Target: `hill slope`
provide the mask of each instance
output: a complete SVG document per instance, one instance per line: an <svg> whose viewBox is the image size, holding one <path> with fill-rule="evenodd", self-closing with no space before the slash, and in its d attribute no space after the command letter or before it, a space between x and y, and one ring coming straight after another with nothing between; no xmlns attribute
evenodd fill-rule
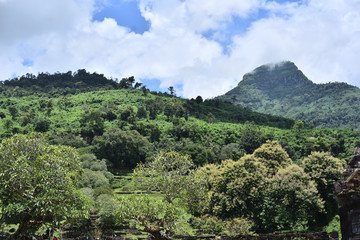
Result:
<svg viewBox="0 0 360 240"><path fill-rule="evenodd" d="M319 127L351 128L359 130L360 128L357 123L360 121L360 89L345 83L338 83L316 84L311 81L291 62L284 62L276 65L264 65L257 68L252 72L244 75L243 79L236 87L225 94L216 98L221 100L231 102L235 104L250 108L254 111L282 116L290 118L302 120L308 123L313 123Z"/></svg>

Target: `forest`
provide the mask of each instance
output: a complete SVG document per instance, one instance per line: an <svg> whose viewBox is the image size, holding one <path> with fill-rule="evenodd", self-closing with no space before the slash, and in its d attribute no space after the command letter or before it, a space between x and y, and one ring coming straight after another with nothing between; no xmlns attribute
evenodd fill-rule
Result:
<svg viewBox="0 0 360 240"><path fill-rule="evenodd" d="M59 239L83 236L96 237L105 236L135 238L175 239L179 235L209 234L235 236L241 234L258 234L280 232L307 232L339 230L339 219L336 202L333 196L333 183L338 180L353 152L355 144L360 138L360 133L349 129L331 128L319 128L305 122L261 113L217 99L185 99L177 97L174 88L170 86L168 93L151 91L133 78L109 79L100 74L80 70L76 72L30 75L4 81L0 85L0 211L1 237L5 239L30 239L48 234L51 228Z"/></svg>

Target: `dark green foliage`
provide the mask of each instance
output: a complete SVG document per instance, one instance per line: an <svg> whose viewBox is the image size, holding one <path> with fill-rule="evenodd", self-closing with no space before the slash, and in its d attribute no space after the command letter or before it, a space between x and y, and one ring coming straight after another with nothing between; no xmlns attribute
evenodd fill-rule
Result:
<svg viewBox="0 0 360 240"><path fill-rule="evenodd" d="M220 160L232 159L236 160L243 156L245 154L245 150L241 148L241 145L236 143L231 143L222 147L220 152L219 159Z"/></svg>
<svg viewBox="0 0 360 240"><path fill-rule="evenodd" d="M17 116L18 114L18 109L15 107L17 106L11 105L9 107L8 105L8 110L10 113L10 114L14 120Z"/></svg>
<svg viewBox="0 0 360 240"><path fill-rule="evenodd" d="M105 112L102 116L105 120L109 121L113 121L113 120L117 119L117 115L113 112L115 111L109 110Z"/></svg>
<svg viewBox="0 0 360 240"><path fill-rule="evenodd" d="M164 107L164 103L163 99L158 97L158 98L154 100L150 100L146 101L146 108L148 112L149 110L149 115L151 119L155 119L157 115L163 112Z"/></svg>
<svg viewBox="0 0 360 240"><path fill-rule="evenodd" d="M130 106L126 107L127 108L121 110L120 116L120 120L130 123L134 123L134 122L136 118L136 116L134 110L131 106Z"/></svg>
<svg viewBox="0 0 360 240"><path fill-rule="evenodd" d="M147 118L147 113L146 109L142 106L138 108L137 115L135 115L139 118Z"/></svg>
<svg viewBox="0 0 360 240"><path fill-rule="evenodd" d="M264 125L282 128L291 128L295 122L293 120L268 114L261 114L251 111L249 108L245 108L241 106L235 106L232 104L227 102L223 102L219 100L206 100L200 104L195 101L188 100L185 105L191 116L197 117L207 121L209 120L209 114L213 115L211 122L217 121L228 122L243 123L248 122L252 122L259 125Z"/></svg>
<svg viewBox="0 0 360 240"><path fill-rule="evenodd" d="M124 78L120 80L119 87L124 89L128 89L133 87L133 85L135 82L135 78L132 76L128 78Z"/></svg>
<svg viewBox="0 0 360 240"><path fill-rule="evenodd" d="M47 132L49 129L51 124L51 120L47 118L43 117L37 117L34 121L34 130L38 132Z"/></svg>
<svg viewBox="0 0 360 240"><path fill-rule="evenodd" d="M33 121L35 117L35 111L32 109L28 110L30 111L25 112L21 118L21 126L25 126Z"/></svg>
<svg viewBox="0 0 360 240"><path fill-rule="evenodd" d="M82 148L88 146L86 142L80 138L80 137L73 134L68 134L61 136L62 135L56 136L52 136L55 138L51 139L51 141L52 143L58 145L64 145L71 146L77 148Z"/></svg>
<svg viewBox="0 0 360 240"><path fill-rule="evenodd" d="M82 136L90 140L95 136L101 135L104 131L105 126L104 125L104 120L100 111L96 110L89 110L91 111L84 112L81 117L80 123L82 128L81 127L81 132Z"/></svg>
<svg viewBox="0 0 360 240"><path fill-rule="evenodd" d="M200 144L193 144L195 143L188 145L182 148L180 152L183 154L187 154L191 156L191 158L196 165L198 166L202 166L209 163L213 163L217 162L217 157L214 152Z"/></svg>
<svg viewBox="0 0 360 240"><path fill-rule="evenodd" d="M82 69L74 73L70 71L66 73L57 73L53 74L45 73L40 73L36 76L31 74L27 74L18 78L10 80L6 80L2 83L2 87L5 88L6 94L10 94L12 96L20 96L31 95L35 93L45 93L56 97L61 95L74 94L80 92L85 92L103 89L114 89L121 88L115 81L105 78L103 74L92 73L91 74ZM16 91L12 91L13 89L17 89Z"/></svg>
<svg viewBox="0 0 360 240"><path fill-rule="evenodd" d="M202 103L203 102L203 98L201 96L197 96L195 100L198 104Z"/></svg>
<svg viewBox="0 0 360 240"><path fill-rule="evenodd" d="M109 160L113 164L115 168L124 167L130 168L136 166L136 164L145 160L149 156L151 156L152 149L151 145L147 139L139 134L136 130L127 130L125 131L117 129L110 129L101 136L95 137L93 141L93 150L99 159L105 158Z"/></svg>

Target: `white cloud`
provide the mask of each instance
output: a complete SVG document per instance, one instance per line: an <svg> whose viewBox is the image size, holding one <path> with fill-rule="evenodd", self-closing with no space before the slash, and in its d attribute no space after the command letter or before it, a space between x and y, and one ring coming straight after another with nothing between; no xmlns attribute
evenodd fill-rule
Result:
<svg viewBox="0 0 360 240"><path fill-rule="evenodd" d="M356 53L360 51L359 34L360 19L356 9L360 9L359 1L347 1L346 4L342 1L326 1L326 4L319 4L319 1L311 1L308 5L302 6L296 6L292 9L293 15L288 18L273 17L269 19L264 19L255 23L245 37L237 37L234 42L232 57L242 62L249 62L248 67L253 68L261 64L268 62L275 62L285 60L289 60L294 61L303 72L312 80L317 82L342 81L346 81L352 84L360 86L358 80L360 76L360 69L355 65L360 59Z"/></svg>
<svg viewBox="0 0 360 240"><path fill-rule="evenodd" d="M359 86L360 70L357 65L359 61L360 43L360 3L356 0L343 1L339 0L310 0L305 4L292 3L281 4L259 0L229 0L221 2L213 0L141 0L139 6L144 17L151 22L150 30L142 34L136 34L123 27L117 25L115 20L107 18L100 22L92 22L91 17L95 7L95 0L36 0L32 1L18 0L0 0L0 63L2 67L0 79L7 79L14 73L18 74L75 70L82 68L119 78L134 75L137 79L146 78L160 79L164 89L171 85L183 85L183 96L188 97L202 96L206 98L225 93L238 83L244 74L262 64L287 60L294 61L298 66L311 80L319 82L338 81L345 81ZM201 36L207 30L221 31L234 15L244 19L257 12L260 8L267 10L270 16L253 22L248 31L238 36L234 36L228 55L224 55L221 44ZM25 58L33 61L32 66L22 66Z"/></svg>

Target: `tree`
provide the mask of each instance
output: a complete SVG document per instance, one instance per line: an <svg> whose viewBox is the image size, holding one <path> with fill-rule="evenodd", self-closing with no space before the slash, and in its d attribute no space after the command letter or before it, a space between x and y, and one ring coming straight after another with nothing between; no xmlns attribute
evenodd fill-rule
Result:
<svg viewBox="0 0 360 240"><path fill-rule="evenodd" d="M121 110L120 117L121 120L129 123L133 123L136 119L136 115L133 108L134 107L128 106L126 107L125 108Z"/></svg>
<svg viewBox="0 0 360 240"><path fill-rule="evenodd" d="M94 138L93 143L93 150L96 155L99 159L107 159L113 163L116 168L121 167L133 167L140 162L145 160L150 155L152 151L152 147L149 141L135 130L131 130L123 131L119 129L112 128L105 132L102 136L98 136Z"/></svg>
<svg viewBox="0 0 360 240"><path fill-rule="evenodd" d="M199 104L203 102L203 98L201 96L197 96L196 99L195 99L198 104Z"/></svg>
<svg viewBox="0 0 360 240"><path fill-rule="evenodd" d="M102 113L98 110L90 110L92 111L87 111L82 114L81 116L80 123L82 128L81 129L81 133L83 137L86 137L88 141L92 140L94 136L102 135L105 129L104 120L102 116Z"/></svg>
<svg viewBox="0 0 360 240"><path fill-rule="evenodd" d="M135 89L139 89L142 85L142 83L136 82L134 86Z"/></svg>
<svg viewBox="0 0 360 240"><path fill-rule="evenodd" d="M122 78L119 83L119 87L125 89L127 89L132 88L132 87L135 82L135 78L132 76L128 78Z"/></svg>
<svg viewBox="0 0 360 240"><path fill-rule="evenodd" d="M190 204L194 203L204 196L205 190L205 177L201 172L196 169L194 164L188 155L182 155L176 152L171 152L165 153L161 152L152 162L143 163L139 163L134 170L134 180L147 190L154 190L162 192L165 196L165 200L170 203L173 203L175 199L179 199L191 209L195 207Z"/></svg>
<svg viewBox="0 0 360 240"><path fill-rule="evenodd" d="M170 95L175 96L175 92L176 92L173 86L169 86L171 87L168 87L168 91L170 92Z"/></svg>
<svg viewBox="0 0 360 240"><path fill-rule="evenodd" d="M313 152L307 157L305 157L302 163L305 172L309 174L312 180L315 181L316 185L321 197L325 202L325 208L326 212L321 213L317 218L319 223L325 225L336 215L337 211L337 204L333 195L335 181L339 180L343 171L345 167L345 162L338 159L334 157L328 152Z"/></svg>
<svg viewBox="0 0 360 240"><path fill-rule="evenodd" d="M12 119L15 119L16 118L18 114L18 110L16 106L12 105L10 105L9 107L8 105L8 109L10 113L10 114L12 117Z"/></svg>
<svg viewBox="0 0 360 240"><path fill-rule="evenodd" d="M51 124L51 120L49 118L43 117L36 117L34 121L35 131L40 132L45 132L49 130Z"/></svg>
<svg viewBox="0 0 360 240"><path fill-rule="evenodd" d="M221 169L216 178L212 180L211 199L209 208L213 214L225 219L228 218L243 217L252 219L256 226L259 222L256 218L261 211L265 191L268 184L267 169L261 161L257 161L252 155L246 155L233 163L229 162L229 166L225 166Z"/></svg>
<svg viewBox="0 0 360 240"><path fill-rule="evenodd" d="M281 146L277 141L268 141L260 147L254 151L253 156L256 158L266 166L267 170L270 175L274 175L280 167L281 168L285 167L292 163L291 159L287 153Z"/></svg>
<svg viewBox="0 0 360 240"><path fill-rule="evenodd" d="M180 204L193 212L200 212L202 208L199 204L205 196L206 186L205 176L202 171L196 169L189 156L180 154L176 152L171 152L165 153L161 152L152 162L139 163L134 172L134 181L139 184L148 191L153 190L159 191L165 195L165 199L158 201L150 200L147 195L130 197L132 199L121 199L120 212L121 219L129 219L142 226L144 231L150 233L157 239L164 239L167 237L162 235L160 231L173 230L178 229L178 224L184 224L183 211L176 205Z"/></svg>
<svg viewBox="0 0 360 240"><path fill-rule="evenodd" d="M77 152L73 148L65 146L54 146L47 143L44 137L35 134L31 135L16 135L10 138L4 139L0 145L0 197L2 218L1 220L7 224L19 224L17 231L12 235L12 239L20 239L24 236L34 234L43 224L48 223L60 222L61 220L73 217L84 216L88 213L88 203L82 193L76 189L77 183L76 179L82 169L79 160Z"/></svg>
<svg viewBox="0 0 360 240"><path fill-rule="evenodd" d="M320 197L316 188L315 182L311 180L310 176L304 172L302 168L295 164L291 164L284 168L279 169L274 177L270 181L268 190L266 191L262 207L262 211L259 215L262 221L261 227L263 231L270 232L285 230L290 230L295 231L302 230L306 230L310 227L314 228L318 224L315 217L319 213L323 212L323 202Z"/></svg>
<svg viewBox="0 0 360 240"><path fill-rule="evenodd" d="M276 230L293 230L299 226L304 227L314 226L313 217L323 210L323 203L315 186L315 182L311 180L310 176L304 172L302 168L292 163L288 155L276 141L268 141L250 155L245 155L236 162L229 162L219 169L209 168L212 188L210 189L211 197L208 206L210 212L224 219L237 217L251 219L254 223L254 227L259 232L272 232Z"/></svg>
<svg viewBox="0 0 360 240"><path fill-rule="evenodd" d="M176 207L172 204L166 201L155 201L152 199L150 199L148 195L143 195L137 196L133 195L128 198L123 197L119 198L120 202L118 212L118 222L122 222L129 219L131 224L141 226L143 231L149 233L156 239L169 239L164 233L168 231L173 231L178 229L180 225L185 223L182 221L184 213L180 209Z"/></svg>
<svg viewBox="0 0 360 240"><path fill-rule="evenodd" d="M145 108L146 107L141 106L140 108L139 106L136 116L138 118L147 118L147 112Z"/></svg>

